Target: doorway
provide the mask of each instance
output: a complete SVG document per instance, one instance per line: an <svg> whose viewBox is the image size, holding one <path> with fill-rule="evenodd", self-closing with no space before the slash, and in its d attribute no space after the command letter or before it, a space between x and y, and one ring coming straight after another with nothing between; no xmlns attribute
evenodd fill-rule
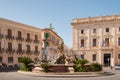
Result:
<svg viewBox="0 0 120 80"><path fill-rule="evenodd" d="M104 65L105 67L109 67L111 64L111 54L107 53L108 54L104 54Z"/></svg>

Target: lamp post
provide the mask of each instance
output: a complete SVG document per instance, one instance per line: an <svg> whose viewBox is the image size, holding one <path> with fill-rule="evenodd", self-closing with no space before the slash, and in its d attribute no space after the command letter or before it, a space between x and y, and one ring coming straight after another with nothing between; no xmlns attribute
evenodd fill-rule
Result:
<svg viewBox="0 0 120 80"><path fill-rule="evenodd" d="M108 57L108 66L110 65L110 61L109 63L110 59Z"/></svg>

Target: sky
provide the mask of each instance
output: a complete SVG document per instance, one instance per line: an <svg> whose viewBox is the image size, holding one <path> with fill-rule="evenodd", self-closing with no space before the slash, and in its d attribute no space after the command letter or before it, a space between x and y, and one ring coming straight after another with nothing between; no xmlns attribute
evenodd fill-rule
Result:
<svg viewBox="0 0 120 80"><path fill-rule="evenodd" d="M65 44L70 48L72 48L72 28L71 23L73 19L78 18L96 17L99 16L117 15L119 15L120 13L120 0L0 0L0 17L3 18L18 22L29 25L34 26L40 28L48 28L51 23L52 23L52 25L55 29L55 30L58 34L59 35L63 38Z"/></svg>

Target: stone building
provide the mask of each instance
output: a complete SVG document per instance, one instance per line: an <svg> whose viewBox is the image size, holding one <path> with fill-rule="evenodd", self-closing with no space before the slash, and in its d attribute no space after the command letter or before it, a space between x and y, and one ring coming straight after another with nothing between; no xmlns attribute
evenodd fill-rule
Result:
<svg viewBox="0 0 120 80"><path fill-rule="evenodd" d="M38 59L41 59L43 54L44 54L44 50L46 46L49 46L50 50L49 52L51 57L52 55L53 57L52 56L53 60L55 56L54 54L58 55L57 54L57 46L59 45L59 41L63 39L54 31L50 29L42 29L27 25L20 23L5 19L1 18L0 19L0 66L3 66L3 64L9 66L7 67L11 66L10 67L19 65L19 61L20 57L24 57L25 56L29 57L34 61Z"/></svg>
<svg viewBox="0 0 120 80"><path fill-rule="evenodd" d="M34 60L39 57L37 56L40 54L41 46L41 29L30 26L16 22L5 19L0 18L0 65L5 64L8 66L16 66L20 63L19 62L20 57L27 56L31 58L33 59L31 60Z"/></svg>
<svg viewBox="0 0 120 80"><path fill-rule="evenodd" d="M73 51L76 53L77 57L82 58L88 59L90 63L95 62L97 62L103 64L105 66L113 66L120 63L120 15L114 15L112 16L107 16L93 17L83 18L77 19L77 18L72 21L71 26L72 24L73 34Z"/></svg>

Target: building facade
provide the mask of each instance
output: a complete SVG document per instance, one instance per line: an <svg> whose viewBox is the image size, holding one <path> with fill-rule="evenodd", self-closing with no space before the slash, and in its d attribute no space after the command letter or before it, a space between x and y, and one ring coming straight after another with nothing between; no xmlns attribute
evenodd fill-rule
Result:
<svg viewBox="0 0 120 80"><path fill-rule="evenodd" d="M8 66L16 66L20 63L19 62L20 57L26 56L30 57L33 61L37 58L38 58L39 55L41 50L41 29L26 25L19 23L4 19L0 18L0 66L3 66L1 65L6 64Z"/></svg>
<svg viewBox="0 0 120 80"><path fill-rule="evenodd" d="M112 16L107 16L93 17L77 19L74 19L71 24L72 25L73 33L73 50L79 58L83 58L88 59L90 63L97 62L103 64L105 66L113 66L120 63L120 15L114 15Z"/></svg>
<svg viewBox="0 0 120 80"><path fill-rule="evenodd" d="M44 55L46 51L45 50L46 47L49 46L49 50L48 52L50 57L48 58L55 59L56 59L57 53L57 46L58 46L60 41L63 40L56 32L48 28L44 29L42 29L27 25L20 23L5 19L1 18L0 19L0 67L6 65L6 66L11 67L18 66L20 64L19 59L20 61L20 57L25 57L23 56L29 57L34 61L38 60L43 59L43 55Z"/></svg>

